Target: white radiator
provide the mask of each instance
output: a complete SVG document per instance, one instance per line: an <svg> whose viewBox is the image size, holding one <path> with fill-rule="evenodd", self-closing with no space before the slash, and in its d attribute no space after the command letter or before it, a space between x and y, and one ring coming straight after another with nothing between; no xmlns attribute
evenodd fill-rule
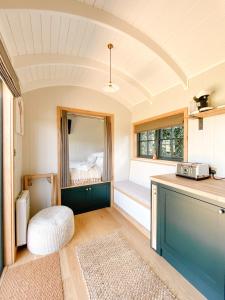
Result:
<svg viewBox="0 0 225 300"><path fill-rule="evenodd" d="M29 220L30 214L30 194L28 190L24 190L21 194L21 196L17 199L16 204L16 236L17 246L21 246L26 244L27 242L27 228Z"/></svg>

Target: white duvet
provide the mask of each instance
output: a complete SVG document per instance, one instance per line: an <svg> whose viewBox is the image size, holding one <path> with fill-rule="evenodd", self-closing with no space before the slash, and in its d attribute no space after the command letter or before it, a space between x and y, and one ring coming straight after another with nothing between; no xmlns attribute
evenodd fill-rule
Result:
<svg viewBox="0 0 225 300"><path fill-rule="evenodd" d="M103 154L104 153L100 152L98 153L94 153L90 155L86 161L79 162L73 161L70 162L70 173L71 183L72 185L83 184L101 181L103 169Z"/></svg>
<svg viewBox="0 0 225 300"><path fill-rule="evenodd" d="M81 168L80 169L76 168L70 168L70 169L71 184L75 184L73 185L80 184L84 184L90 182L96 182L101 181L102 173L101 169L99 166L95 165L94 166L90 168L87 170L85 170Z"/></svg>

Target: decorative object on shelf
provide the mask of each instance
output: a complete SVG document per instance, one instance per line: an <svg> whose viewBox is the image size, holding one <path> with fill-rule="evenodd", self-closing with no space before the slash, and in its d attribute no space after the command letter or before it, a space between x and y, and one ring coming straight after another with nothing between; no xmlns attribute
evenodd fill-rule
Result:
<svg viewBox="0 0 225 300"><path fill-rule="evenodd" d="M113 44L111 43L110 42L107 46L109 50L109 81L107 85L103 88L103 91L107 93L113 93L118 91L119 90L119 86L113 83L112 84L111 67L111 51L113 48Z"/></svg>
<svg viewBox="0 0 225 300"><path fill-rule="evenodd" d="M213 108L214 107L209 107L209 102L208 104L209 100L208 97L210 96L211 92L208 90L203 90L201 91L195 96L193 98L197 105L197 107L199 111L203 111L208 110Z"/></svg>
<svg viewBox="0 0 225 300"><path fill-rule="evenodd" d="M199 130L203 130L203 118L206 117L212 116L214 115L223 113L221 110L211 106L209 106L209 97L213 92L214 91L206 90L202 90L193 97L193 99L196 103L198 110L191 110L191 108L189 113L191 118L197 118L199 122Z"/></svg>

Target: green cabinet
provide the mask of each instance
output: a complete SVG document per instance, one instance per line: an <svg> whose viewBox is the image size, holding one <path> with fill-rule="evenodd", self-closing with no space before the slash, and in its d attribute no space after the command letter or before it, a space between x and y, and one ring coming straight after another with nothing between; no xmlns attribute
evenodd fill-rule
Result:
<svg viewBox="0 0 225 300"><path fill-rule="evenodd" d="M61 199L62 205L68 206L73 210L74 214L78 214L83 213L102 208L110 206L110 197L111 191L109 182L105 183L76 187L65 188L61 190Z"/></svg>
<svg viewBox="0 0 225 300"><path fill-rule="evenodd" d="M222 206L209 203L208 199L203 199L176 189L171 188L158 184L157 213L158 224L157 237L157 251L179 271L209 299L217 300L221 299L225 300L224 286L225 288L225 214Z"/></svg>

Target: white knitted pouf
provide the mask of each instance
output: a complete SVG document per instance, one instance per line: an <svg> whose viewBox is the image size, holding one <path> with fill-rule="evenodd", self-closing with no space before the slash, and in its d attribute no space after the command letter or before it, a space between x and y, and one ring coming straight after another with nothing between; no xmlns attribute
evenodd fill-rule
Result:
<svg viewBox="0 0 225 300"><path fill-rule="evenodd" d="M73 211L69 208L65 206L54 206L42 210L35 215L30 221L28 227L28 231L27 246L30 252L34 254L41 255L49 254L57 251L65 245L72 239L74 232L74 218Z"/></svg>

